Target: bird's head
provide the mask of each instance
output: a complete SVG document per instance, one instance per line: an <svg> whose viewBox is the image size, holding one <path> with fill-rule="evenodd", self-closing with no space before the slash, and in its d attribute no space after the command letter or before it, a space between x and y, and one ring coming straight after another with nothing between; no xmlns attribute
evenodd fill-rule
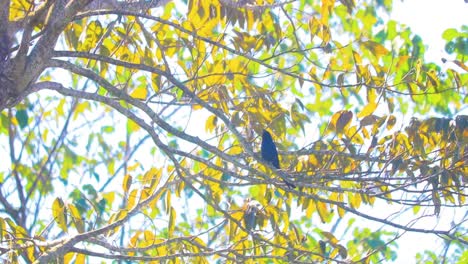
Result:
<svg viewBox="0 0 468 264"><path fill-rule="evenodd" d="M265 139L267 139L272 140L272 136L271 135L267 130L263 130L262 138L263 137Z"/></svg>

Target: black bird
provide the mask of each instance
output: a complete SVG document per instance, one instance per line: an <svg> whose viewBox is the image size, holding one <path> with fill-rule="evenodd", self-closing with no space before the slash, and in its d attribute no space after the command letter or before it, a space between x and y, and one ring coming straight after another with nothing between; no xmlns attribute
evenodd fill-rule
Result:
<svg viewBox="0 0 468 264"><path fill-rule="evenodd" d="M263 131L261 149L261 155L264 160L272 164L276 169L280 169L280 165L279 162L277 149L275 143L274 143L270 133L268 131L264 130ZM288 186L287 187L292 189L296 187L295 185L283 179L284 183Z"/></svg>

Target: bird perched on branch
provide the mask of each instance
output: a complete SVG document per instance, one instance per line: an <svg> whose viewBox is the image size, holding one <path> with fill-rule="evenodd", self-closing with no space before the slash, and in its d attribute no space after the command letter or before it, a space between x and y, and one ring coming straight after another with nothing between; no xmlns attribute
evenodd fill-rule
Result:
<svg viewBox="0 0 468 264"><path fill-rule="evenodd" d="M274 143L270 133L268 131L264 130L263 131L261 147L261 155L264 160L272 164L276 169L280 169L280 165L279 162L277 149L275 143ZM283 179L283 181L287 186L287 187L292 189L296 187L295 185Z"/></svg>

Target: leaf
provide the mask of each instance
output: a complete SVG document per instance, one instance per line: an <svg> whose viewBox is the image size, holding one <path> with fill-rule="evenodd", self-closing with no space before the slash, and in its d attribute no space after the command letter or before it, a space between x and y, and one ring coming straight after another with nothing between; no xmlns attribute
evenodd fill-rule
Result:
<svg viewBox="0 0 468 264"><path fill-rule="evenodd" d="M394 115L390 115L388 118L387 123L387 129L390 130L391 130L396 123L396 117Z"/></svg>
<svg viewBox="0 0 468 264"><path fill-rule="evenodd" d="M343 90L344 78L344 73L340 73L337 78L337 84L341 90L342 88Z"/></svg>
<svg viewBox="0 0 468 264"><path fill-rule="evenodd" d="M72 263L73 259L77 253L71 252L67 253L63 256L63 262L64 264L73 263L73 261Z"/></svg>
<svg viewBox="0 0 468 264"><path fill-rule="evenodd" d="M352 52L354 60L356 65L362 65L362 60L361 56L357 52L353 50Z"/></svg>
<svg viewBox="0 0 468 264"><path fill-rule="evenodd" d="M329 218L330 214L325 203L317 201L318 202L315 202L317 210L322 221L322 223L327 223Z"/></svg>
<svg viewBox="0 0 468 264"><path fill-rule="evenodd" d="M325 242L321 240L319 240L319 246L321 254L322 255L324 255L325 257L326 251L326 242Z"/></svg>
<svg viewBox="0 0 468 264"><path fill-rule="evenodd" d="M137 123L130 119L127 119L127 132L129 133L136 132L136 131L140 130L140 126Z"/></svg>
<svg viewBox="0 0 468 264"><path fill-rule="evenodd" d="M126 205L128 209L132 209L137 205L138 189L134 189L129 193L128 198L127 205Z"/></svg>
<svg viewBox="0 0 468 264"><path fill-rule="evenodd" d="M338 133L342 133L344 129L349 123L350 122L353 115L351 111L339 111L332 116L332 124L335 126L337 134Z"/></svg>
<svg viewBox="0 0 468 264"><path fill-rule="evenodd" d="M79 211L73 204L69 204L68 207L69 210L74 224L79 233L81 233L85 232L85 228L83 219Z"/></svg>
<svg viewBox="0 0 468 264"><path fill-rule="evenodd" d="M332 233L325 231L321 231L321 234L325 237L327 238L327 243L328 241L331 245L336 246L339 242L339 241Z"/></svg>
<svg viewBox="0 0 468 264"><path fill-rule="evenodd" d="M233 147L232 145L230 149L229 147L228 154L233 155L238 155L244 153L244 149L239 145L233 145Z"/></svg>
<svg viewBox="0 0 468 264"><path fill-rule="evenodd" d="M431 86L437 88L439 85L439 81L437 76L435 70L432 69L426 73L427 79ZM430 86L426 84L426 86L427 86L429 87Z"/></svg>
<svg viewBox="0 0 468 264"><path fill-rule="evenodd" d="M15 224L15 222L9 218L4 218L4 219L10 228L14 233L13 234L17 237L27 237L28 234L27 233L24 229L24 228Z"/></svg>
<svg viewBox="0 0 468 264"><path fill-rule="evenodd" d="M360 124L362 127L375 124L379 118L378 116L374 115L368 115L364 117L363 117L360 122Z"/></svg>
<svg viewBox="0 0 468 264"><path fill-rule="evenodd" d="M373 113L377 107L377 104L373 102L371 102L367 104L361 112L357 114L358 119L359 118L367 116L373 114Z"/></svg>
<svg viewBox="0 0 468 264"><path fill-rule="evenodd" d="M461 79L460 74L452 69L449 69L448 72L452 74L455 81L456 87L457 89L458 87L458 89L462 87L462 83Z"/></svg>
<svg viewBox="0 0 468 264"><path fill-rule="evenodd" d="M353 9L357 6L356 5L355 0L340 0L341 3L345 6L346 6L347 10L349 14L352 14Z"/></svg>
<svg viewBox="0 0 468 264"><path fill-rule="evenodd" d="M150 189L152 189L158 186L160 182L162 173L161 169L158 169L153 167L145 173L142 184L146 185L144 186L149 186Z"/></svg>
<svg viewBox="0 0 468 264"><path fill-rule="evenodd" d="M382 56L386 55L390 52L384 46L379 43L372 41L366 41L361 43L368 49L378 58Z"/></svg>
<svg viewBox="0 0 468 264"><path fill-rule="evenodd" d="M67 232L68 228L67 227L67 217L65 204L61 198L57 197L54 201L52 206L52 210L53 216L55 221L61 229L65 232Z"/></svg>
<svg viewBox="0 0 468 264"><path fill-rule="evenodd" d="M421 59L418 59L415 66L415 80L418 81L421 71L422 66L422 62Z"/></svg>
<svg viewBox="0 0 468 264"><path fill-rule="evenodd" d="M4 236L7 232L6 228L5 221L1 216L0 219L0 243L3 243L4 239Z"/></svg>
<svg viewBox="0 0 468 264"><path fill-rule="evenodd" d="M175 229L176 213L175 209L171 206L170 211L169 217L168 230L168 237L171 238L173 237L173 234Z"/></svg>
<svg viewBox="0 0 468 264"><path fill-rule="evenodd" d="M339 244L338 245L337 243L336 248L338 248L340 256L342 257L340 258L346 259L348 254L347 251L347 249L343 246Z"/></svg>
<svg viewBox="0 0 468 264"><path fill-rule="evenodd" d="M130 95L132 97L138 99L145 100L147 98L148 92L146 87L136 87L138 88L134 89Z"/></svg>
<svg viewBox="0 0 468 264"><path fill-rule="evenodd" d="M442 35L442 38L447 41L450 41L454 38L458 36L458 34L459 34L457 30L453 28L452 28L445 30Z"/></svg>
<svg viewBox="0 0 468 264"><path fill-rule="evenodd" d="M76 256L74 263L75 264L85 264L86 262L86 258L87 256L85 254L77 253Z"/></svg>
<svg viewBox="0 0 468 264"><path fill-rule="evenodd" d="M351 208L355 209L359 208L362 201L361 196L358 194L356 194L348 193L348 200L351 207Z"/></svg>
<svg viewBox="0 0 468 264"><path fill-rule="evenodd" d="M172 192L167 192L166 194L166 198L165 203L166 213L168 214L170 213L170 209L172 209L171 202L171 197Z"/></svg>
<svg viewBox="0 0 468 264"><path fill-rule="evenodd" d="M77 106L73 115L73 120L76 120L77 118L80 114L84 114L86 111L90 109L90 103L88 101L84 101L77 104Z"/></svg>
<svg viewBox="0 0 468 264"><path fill-rule="evenodd" d="M463 62L456 60L453 61L453 62L464 70L468 72L468 66L466 66Z"/></svg>
<svg viewBox="0 0 468 264"><path fill-rule="evenodd" d="M128 213L128 210L124 209L126 210L119 210L116 214L112 214L108 221L108 224L116 223L116 222L120 221L126 217L127 217ZM114 229L108 230L110 231L106 233L107 236L111 236L116 233L120 229L120 225L117 225ZM136 191L135 189L134 191Z"/></svg>
<svg viewBox="0 0 468 264"><path fill-rule="evenodd" d="M210 115L207 119L205 123L205 130L208 132L213 133L217 125L217 116L215 115Z"/></svg>
<svg viewBox="0 0 468 264"><path fill-rule="evenodd" d="M28 125L28 114L26 109L21 109L17 111L16 110L15 116L21 129L22 129Z"/></svg>
<svg viewBox="0 0 468 264"><path fill-rule="evenodd" d="M124 193L127 193L131 186L132 182L132 176L128 174L127 173L124 177L123 181L122 186Z"/></svg>

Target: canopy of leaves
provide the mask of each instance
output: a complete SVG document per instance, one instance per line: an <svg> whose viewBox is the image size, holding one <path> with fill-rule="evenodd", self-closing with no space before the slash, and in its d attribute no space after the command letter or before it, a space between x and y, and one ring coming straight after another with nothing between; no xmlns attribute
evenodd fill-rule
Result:
<svg viewBox="0 0 468 264"><path fill-rule="evenodd" d="M320 1L228 0L149 1L85 0L54 0L44 1L6 0L0 5L0 144L4 160L0 166L0 247L2 258L8 261L78 263L107 259L135 262L306 263L325 261L374 263L396 259L399 241L406 232L426 233L445 240L445 248L418 254L418 261L444 258L454 261L466 258L466 184L468 180L468 116L461 114L467 103L467 29L447 29L443 35L450 58L439 64L425 62L424 55L428 43L389 17L392 1L324 0ZM270 131L279 150L281 171L262 160L259 154L262 129ZM449 224L426 226L423 217ZM298 188L287 188L282 178L294 183Z"/></svg>

